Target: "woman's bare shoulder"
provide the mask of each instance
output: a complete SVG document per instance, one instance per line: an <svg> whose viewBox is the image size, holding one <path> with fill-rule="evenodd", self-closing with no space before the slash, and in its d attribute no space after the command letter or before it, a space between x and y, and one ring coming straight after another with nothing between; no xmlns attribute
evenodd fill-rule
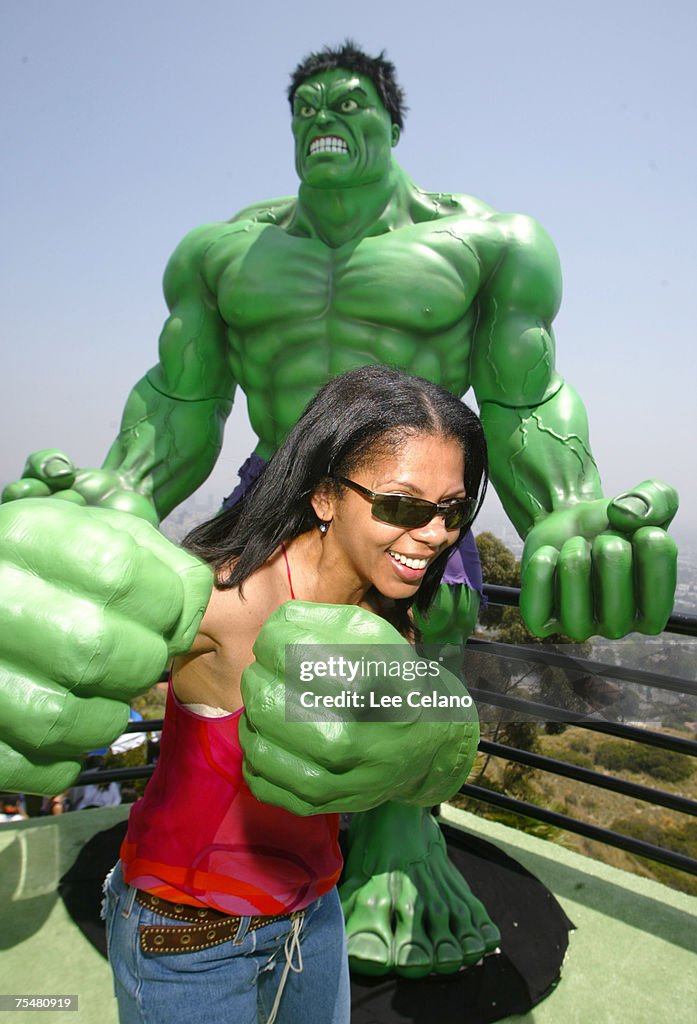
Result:
<svg viewBox="0 0 697 1024"><path fill-rule="evenodd" d="M277 560L275 556L248 578L242 587L227 588L219 585L214 588L200 627L197 641L202 651L219 649L238 639L242 635L248 635L254 631L254 638L270 614L287 598L283 581L279 575Z"/></svg>
<svg viewBox="0 0 697 1024"><path fill-rule="evenodd" d="M194 645L187 654L175 659L173 680L177 696L183 703L198 702L219 706L233 712L241 703L239 688L241 674L253 659L253 646L261 627L272 612L288 598L270 561L247 580L242 588L214 588Z"/></svg>

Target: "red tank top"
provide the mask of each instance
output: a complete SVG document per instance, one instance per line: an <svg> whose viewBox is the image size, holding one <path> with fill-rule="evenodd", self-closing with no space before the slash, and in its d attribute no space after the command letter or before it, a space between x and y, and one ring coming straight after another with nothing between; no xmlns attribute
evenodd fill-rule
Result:
<svg viewBox="0 0 697 1024"><path fill-rule="evenodd" d="M273 915L303 908L336 885L343 864L338 842L339 815L324 814L302 817L255 799L242 776L243 753L238 738L238 722L243 709L222 717L204 717L185 707L177 700L170 681L159 761L144 795L131 809L127 833L121 848L124 877L129 884L170 901L210 907L235 915Z"/></svg>
<svg viewBox="0 0 697 1024"><path fill-rule="evenodd" d="M250 915L272 915L303 908L333 887L341 872L342 860L338 844L338 814L324 814L302 817L255 799L242 776L242 752L238 738L238 724L242 709L220 719L197 715L178 702L170 684L158 763L143 798L133 806L121 852L125 880L133 886L175 902L211 907L231 914Z"/></svg>

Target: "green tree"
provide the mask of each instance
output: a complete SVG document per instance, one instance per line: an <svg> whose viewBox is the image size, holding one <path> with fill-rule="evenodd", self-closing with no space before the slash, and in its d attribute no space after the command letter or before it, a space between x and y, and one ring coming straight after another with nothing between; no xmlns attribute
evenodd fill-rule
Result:
<svg viewBox="0 0 697 1024"><path fill-rule="evenodd" d="M480 534L475 538L481 561L484 582L503 586L520 587L520 563L510 549L498 538L489 531Z"/></svg>

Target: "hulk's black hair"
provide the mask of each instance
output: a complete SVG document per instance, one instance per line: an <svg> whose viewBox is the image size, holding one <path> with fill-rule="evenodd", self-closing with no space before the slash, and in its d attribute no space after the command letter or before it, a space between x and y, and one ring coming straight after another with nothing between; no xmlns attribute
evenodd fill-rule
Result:
<svg viewBox="0 0 697 1024"><path fill-rule="evenodd" d="M192 531L182 544L215 568L218 589L240 586L268 560L281 544L319 525L310 501L313 494L321 485L342 489L335 477L350 477L355 469L399 450L420 433L454 439L464 453L464 487L467 495L477 499L475 515L481 506L487 482L487 458L485 437L478 417L454 395L436 384L382 365L367 365L330 380L314 397L286 439L242 501ZM414 600L415 607L425 614L436 593L449 551L444 551L430 564ZM407 613L412 599L397 600L398 627L406 636L410 627Z"/></svg>
<svg viewBox="0 0 697 1024"><path fill-rule="evenodd" d="M394 64L385 58L385 50L375 57L371 57L361 50L353 40L347 38L340 47L334 48L327 46L317 52L310 53L297 66L291 76L291 83L288 89L288 98L292 109L295 92L302 83L312 76L328 70L342 69L359 73L370 79L376 88L393 124L403 129L406 111L405 94L396 78L396 70Z"/></svg>

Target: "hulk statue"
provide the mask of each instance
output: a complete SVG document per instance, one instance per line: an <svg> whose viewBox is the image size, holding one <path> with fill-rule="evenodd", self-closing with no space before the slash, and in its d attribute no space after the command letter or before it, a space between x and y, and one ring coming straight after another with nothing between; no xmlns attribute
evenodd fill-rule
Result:
<svg viewBox="0 0 697 1024"><path fill-rule="evenodd" d="M8 658L14 687L1 698L3 717L23 725L3 727L2 756L16 788L33 789L75 776L78 753L120 731L121 703L153 681L169 654L187 649L192 623L206 604L205 585L196 595L191 560L134 517L156 523L206 480L220 451L224 426L238 385L247 397L250 421L259 438L255 470L271 456L312 395L331 376L370 362L386 362L442 384L461 397L473 386L488 442L493 483L512 522L524 540L521 607L529 628L542 637L558 631L575 638L661 632L672 609L676 571L676 546L665 531L678 507L674 490L650 480L611 500L603 496L580 398L555 370L552 322L560 302L560 272L555 247L540 226L526 216L501 214L471 196L424 192L411 181L392 156L403 126L403 94L385 57L370 58L350 44L311 55L295 69L289 91L299 195L255 204L228 221L206 225L186 236L168 263L163 286L170 313L160 339L159 360L128 397L120 432L101 469L76 470L65 454L49 449L29 457L24 478L5 489L4 500L52 495L73 503L109 507L102 558L83 553L83 536L96 530L93 511L51 503L51 517L39 514L45 502L21 501L0 508L7 564L6 606L17 627ZM343 892L352 965L363 973L455 971L497 947L499 932L447 858L441 833L429 811L390 801L353 818ZM82 601L62 594L89 585L108 595L127 556L134 576L150 573L150 602L103 600L116 668L101 674L90 660L91 711L72 716L73 725L54 749L44 738L53 729L50 715L69 679L70 643L86 646ZM480 596L465 585L444 587L425 630L428 639L466 637L476 617ZM159 615L157 644L140 656L141 634ZM45 656L36 652L36 630L50 630ZM30 546L35 560L30 588L22 571ZM31 699L33 730L28 739L21 709ZM68 757L63 774L51 772L49 758ZM48 578L49 597L39 602L41 577ZM42 742L43 759L26 752ZM36 690L48 676L50 693ZM95 699L104 705L99 725Z"/></svg>

